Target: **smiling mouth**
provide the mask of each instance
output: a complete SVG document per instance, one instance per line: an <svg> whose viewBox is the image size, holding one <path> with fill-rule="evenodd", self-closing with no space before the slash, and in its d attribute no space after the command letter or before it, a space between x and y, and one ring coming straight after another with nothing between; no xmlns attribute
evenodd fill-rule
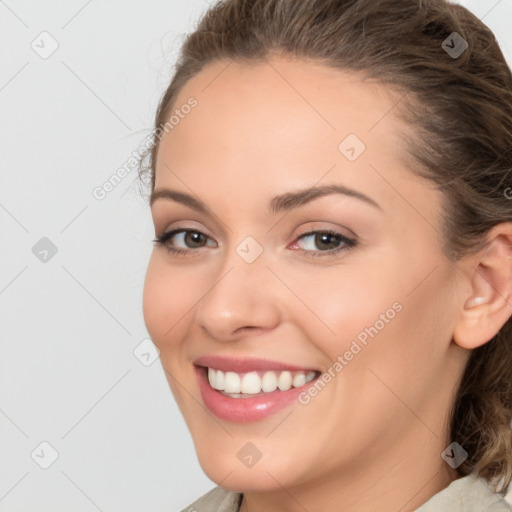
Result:
<svg viewBox="0 0 512 512"><path fill-rule="evenodd" d="M270 393L287 391L293 388L302 387L316 378L322 373L313 370L307 371L273 370L261 371L254 371L243 373L224 371L208 367L201 367L204 371L211 388L215 389L225 396L232 398L248 398L262 396Z"/></svg>

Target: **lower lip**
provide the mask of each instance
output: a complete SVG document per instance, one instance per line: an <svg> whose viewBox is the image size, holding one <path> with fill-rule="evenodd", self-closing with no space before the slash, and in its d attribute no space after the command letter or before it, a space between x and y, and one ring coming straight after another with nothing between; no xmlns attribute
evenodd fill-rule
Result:
<svg viewBox="0 0 512 512"><path fill-rule="evenodd" d="M298 396L304 389L312 384L314 380L309 382L303 386L284 391L275 391L262 396L250 398L233 398L224 395L210 386L207 377L207 369L203 367L195 367L198 379L201 395L204 402L209 411L219 418L225 420L238 423L247 423L261 420L279 411L293 403L298 401Z"/></svg>

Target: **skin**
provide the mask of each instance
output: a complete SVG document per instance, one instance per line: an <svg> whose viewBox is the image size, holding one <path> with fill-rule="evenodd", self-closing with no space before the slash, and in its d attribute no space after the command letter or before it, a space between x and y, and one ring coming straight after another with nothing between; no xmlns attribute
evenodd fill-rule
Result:
<svg viewBox="0 0 512 512"><path fill-rule="evenodd" d="M266 62L247 64L216 61L186 83L172 107L177 108L194 95L199 105L162 138L156 162L156 189L166 187L194 195L209 206L210 216L168 199L156 199L151 208L156 236L176 228L200 229L209 236L198 244L178 234L169 244L190 251L187 255L171 255L163 246L154 246L145 281L143 309L147 329L158 348L168 382L191 433L201 466L210 479L229 490L245 493L241 509L253 512L342 510L348 511L413 510L461 476L439 456L449 444L448 412L471 350L489 341L510 316L510 251L512 231L508 223L494 227L485 250L454 265L441 253L440 192L410 172L399 133L411 131L392 113L397 97L386 86L367 83L354 74L276 55ZM374 324L397 300L403 308L307 405L296 403L263 420L243 425L217 419L204 406L191 362L201 355L266 358L327 371L363 329ZM378 209L356 198L343 195L324 196L287 213L268 214L267 203L276 195L316 185L342 184L365 194L381 205ZM300 239L302 234L327 228L358 239L358 245L333 255L313 258L304 255L344 245L336 240L326 248L312 236ZM338 144L351 132L366 144L366 150L352 163L338 149ZM235 249L249 235L263 247L263 253L250 265L240 258ZM250 469L239 461L236 453L250 440L263 455ZM484 298L479 304L471 304L475 297Z"/></svg>

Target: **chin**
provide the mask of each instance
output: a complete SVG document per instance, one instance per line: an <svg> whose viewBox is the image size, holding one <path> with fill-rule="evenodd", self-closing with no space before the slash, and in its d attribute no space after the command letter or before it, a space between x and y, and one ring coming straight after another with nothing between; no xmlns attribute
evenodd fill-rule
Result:
<svg viewBox="0 0 512 512"><path fill-rule="evenodd" d="M293 486L296 478L300 476L295 474L300 465L295 462L292 465L289 461L266 459L264 455L251 466L243 462L243 453L240 457L236 453L240 451L237 444L237 449L232 451L219 449L218 451L210 447L197 450L197 454L200 465L207 477L218 485L230 491L243 493L252 492L266 492L280 490L282 486L286 487ZM248 443L242 441L239 445L243 446Z"/></svg>
<svg viewBox="0 0 512 512"><path fill-rule="evenodd" d="M274 491L281 487L276 483L284 481L280 474L276 475L271 471L268 472L275 478L275 480L267 473L262 466L258 471L255 467L248 469L234 468L231 466L229 470L227 466L221 472L220 467L210 463L207 465L201 465L207 477L221 487L233 492L244 493L254 492L260 493ZM288 487L289 483L285 482L284 486Z"/></svg>

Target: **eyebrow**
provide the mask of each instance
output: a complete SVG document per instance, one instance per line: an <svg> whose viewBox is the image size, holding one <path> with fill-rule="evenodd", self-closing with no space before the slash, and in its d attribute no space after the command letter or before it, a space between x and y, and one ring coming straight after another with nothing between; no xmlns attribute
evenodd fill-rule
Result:
<svg viewBox="0 0 512 512"><path fill-rule="evenodd" d="M334 194L340 194L358 199L382 211L381 206L373 199L360 192L340 184L333 184L329 185L308 188L282 194L274 197L269 203L268 212L272 214L276 214L282 212L286 212L304 205L318 198ZM157 199L165 199L174 201L185 205L201 213L208 214L209 210L205 203L189 194L166 188L158 188L151 193L150 202L150 207Z"/></svg>

